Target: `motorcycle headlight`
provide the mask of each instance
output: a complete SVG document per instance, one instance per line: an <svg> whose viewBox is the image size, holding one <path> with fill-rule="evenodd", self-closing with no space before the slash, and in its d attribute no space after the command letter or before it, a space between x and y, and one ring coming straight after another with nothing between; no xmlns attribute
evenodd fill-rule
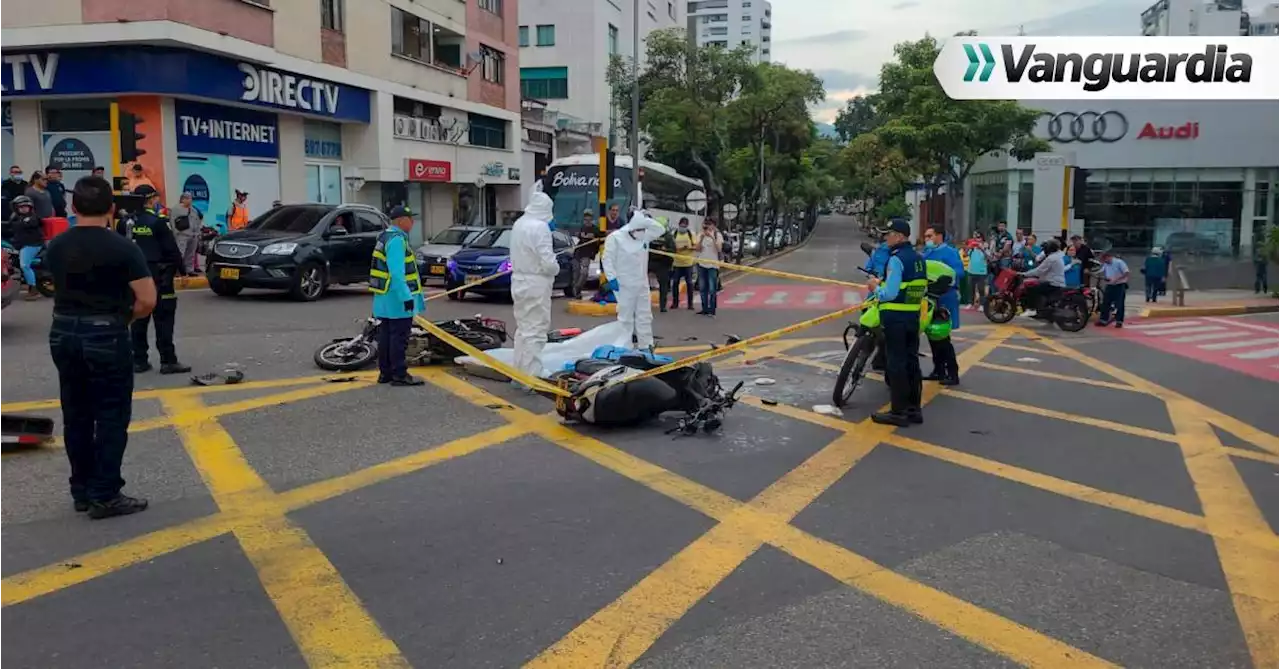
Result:
<svg viewBox="0 0 1280 669"><path fill-rule="evenodd" d="M297 243L273 243L263 248L261 252L266 255L290 255L294 253L298 245Z"/></svg>

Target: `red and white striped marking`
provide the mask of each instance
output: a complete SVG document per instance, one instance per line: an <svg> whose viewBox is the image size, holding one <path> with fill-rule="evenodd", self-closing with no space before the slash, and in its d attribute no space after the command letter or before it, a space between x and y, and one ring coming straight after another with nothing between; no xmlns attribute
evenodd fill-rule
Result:
<svg viewBox="0 0 1280 669"><path fill-rule="evenodd" d="M864 292L835 286L801 286L784 284L778 285L741 284L727 286L718 296L717 309L762 309L832 311L861 304Z"/></svg>
<svg viewBox="0 0 1280 669"><path fill-rule="evenodd" d="M1127 325L1121 330L1106 330L1116 335L1164 351L1218 365L1267 380L1280 381L1280 330L1275 325L1233 318L1204 317L1172 320L1153 320Z"/></svg>

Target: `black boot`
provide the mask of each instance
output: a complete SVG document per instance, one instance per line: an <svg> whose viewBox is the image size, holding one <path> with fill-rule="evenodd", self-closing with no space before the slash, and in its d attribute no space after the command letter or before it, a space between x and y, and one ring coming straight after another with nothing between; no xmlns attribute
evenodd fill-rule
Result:
<svg viewBox="0 0 1280 669"><path fill-rule="evenodd" d="M871 418L874 423L899 427L907 427L910 423L910 417L904 412L889 411L887 412L879 412L872 415Z"/></svg>

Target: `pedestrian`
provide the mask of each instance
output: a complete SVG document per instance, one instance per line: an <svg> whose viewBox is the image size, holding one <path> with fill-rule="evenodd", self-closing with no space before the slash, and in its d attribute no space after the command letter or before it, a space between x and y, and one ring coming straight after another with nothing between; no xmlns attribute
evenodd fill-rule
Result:
<svg viewBox="0 0 1280 669"><path fill-rule="evenodd" d="M927 279L926 262L909 243L910 227L904 220L891 222L885 234L885 241L890 245L891 253L883 283L873 276L867 283L878 300L886 355L885 379L889 386L891 397L890 411L873 414L872 419L875 423L902 427L923 422L921 407L922 399L922 377L918 359L921 303L927 291Z"/></svg>
<svg viewBox="0 0 1280 669"><path fill-rule="evenodd" d="M1065 258L1066 268L1064 274L1064 280L1066 288L1081 288L1083 284L1083 266L1077 256L1078 251L1077 247L1068 245Z"/></svg>
<svg viewBox="0 0 1280 669"><path fill-rule="evenodd" d="M200 239L200 233L203 223L202 215L199 209L193 205L193 195L189 192L183 192L180 197L179 202L171 211L175 240L182 255L182 262L180 272L183 276L190 276L198 272L198 263L196 257Z"/></svg>
<svg viewBox="0 0 1280 669"><path fill-rule="evenodd" d="M1168 279L1171 275L1172 253L1168 248L1162 249L1162 257L1164 264L1164 278L1161 283L1158 292L1161 297L1166 294Z"/></svg>
<svg viewBox="0 0 1280 669"><path fill-rule="evenodd" d="M142 251L159 295L157 305L151 315L138 318L131 323L134 369L135 373L144 373L153 368L149 361L148 331L151 321L155 322L155 342L159 354L161 374L175 374L189 372L191 367L183 364L177 359L174 338L176 323L177 298L174 278L182 262L182 255L175 240L168 215L168 210L159 204L159 193L151 186L143 184L133 191L133 195L143 197L143 209L134 217L131 232L133 241Z"/></svg>
<svg viewBox="0 0 1280 669"><path fill-rule="evenodd" d="M131 364L130 321L146 318L157 304L157 291L141 249L110 229L113 215L113 193L111 184L101 177L82 177L72 191L72 208L78 224L50 241L46 259L55 287L52 325L49 338L51 354L58 373L65 445L71 471L69 483L75 510L97 519L145 511L148 501L122 494L121 464L128 439L134 382Z"/></svg>
<svg viewBox="0 0 1280 669"><path fill-rule="evenodd" d="M62 172L60 166L54 164L47 167L45 171L46 183L46 188L50 196L54 213L53 215L62 218L67 218L67 213L66 190L65 185L62 181Z"/></svg>
<svg viewBox="0 0 1280 669"><path fill-rule="evenodd" d="M407 236L414 224L411 211L406 206L396 205L389 213L393 225L381 233L376 242L371 262L369 285L374 294L373 316L381 320L378 332L378 383L396 386L422 386L424 381L409 374L406 358L406 351L414 317L426 309L416 260Z"/></svg>
<svg viewBox="0 0 1280 669"><path fill-rule="evenodd" d="M673 259L673 264L670 284L671 288L671 309L677 309L680 301L680 285L683 280L686 289L687 309L693 311L693 299L694 287L693 272L695 245L696 241L689 227L689 221L688 217L682 217L678 223L674 236L677 257Z"/></svg>
<svg viewBox="0 0 1280 669"><path fill-rule="evenodd" d="M672 254L676 251L674 236L665 217L659 217L656 221L662 228L662 234L651 242L649 246L651 252L648 259L649 271L654 277L657 283L659 292L659 312L667 312L667 306L670 289L673 266L673 258L669 255L662 254ZM655 253L651 251L658 251L664 253Z"/></svg>
<svg viewBox="0 0 1280 669"><path fill-rule="evenodd" d="M250 220L249 211L246 204L249 193L236 189L233 202L226 215L228 229L232 231L243 229L247 226Z"/></svg>
<svg viewBox="0 0 1280 669"><path fill-rule="evenodd" d="M25 299L29 301L37 300L41 297L37 289L37 280L32 264L45 244L43 223L33 214L33 204L30 198L25 195L19 195L12 203L12 212L9 226L12 236L11 244L18 250L22 277L28 288Z"/></svg>
<svg viewBox="0 0 1280 669"><path fill-rule="evenodd" d="M554 280L560 269L553 247L552 227L554 206L550 197L538 189L532 195L523 215L514 222L511 238L511 292L517 329L514 338L514 367L535 378L542 377L541 353L546 344L551 321L551 299ZM513 385L522 385L513 379Z"/></svg>
<svg viewBox="0 0 1280 669"><path fill-rule="evenodd" d="M1081 235L1073 235L1070 239L1072 249L1074 249L1074 257L1080 264L1080 285L1086 287L1092 287L1092 266L1095 261L1095 255L1092 249L1084 240Z"/></svg>
<svg viewBox="0 0 1280 669"><path fill-rule="evenodd" d="M10 166L8 176L0 187L0 194L3 200L3 210L0 214L6 221L10 219L12 202L18 197L25 195L29 183L25 180L22 168L16 164Z"/></svg>
<svg viewBox="0 0 1280 669"><path fill-rule="evenodd" d="M970 282L972 290L972 301L971 305L973 309L979 309L984 306L988 295L989 281L988 276L990 270L987 257L987 251L980 233L977 233L976 244L971 244L969 255L969 264L966 272L973 278Z"/></svg>
<svg viewBox="0 0 1280 669"><path fill-rule="evenodd" d="M1163 256L1163 250L1155 246L1144 261L1143 266L1140 270L1144 277L1145 298L1147 303L1157 303L1165 277L1166 266Z"/></svg>
<svg viewBox="0 0 1280 669"><path fill-rule="evenodd" d="M1101 253L1101 268L1103 288L1103 295L1099 319L1094 325L1104 327L1110 324L1114 310L1114 321L1117 328L1122 328L1125 314L1125 300L1130 272L1126 263L1108 250Z"/></svg>
<svg viewBox="0 0 1280 669"><path fill-rule="evenodd" d="M1006 242L1014 243L1014 238L1007 228L1007 222L1002 220L998 222L992 235L993 249L997 251L1002 250Z"/></svg>
<svg viewBox="0 0 1280 669"><path fill-rule="evenodd" d="M696 244L698 263L698 279L702 309L698 314L712 316L716 315L717 297L720 282L718 262L724 257L724 236L718 231L715 219L705 218Z"/></svg>
<svg viewBox="0 0 1280 669"><path fill-rule="evenodd" d="M951 330L960 329L960 296L956 282L958 277L964 276L965 269L958 251L944 239L945 229L942 224L935 224L925 230L925 248L921 256L926 261L930 260L942 263L951 270L951 282L949 288L939 296L938 301L940 306L946 309L950 315ZM945 385L955 385L959 383L959 369L955 351L949 337L944 340L936 342L930 338L930 344L934 359L934 369L923 380L938 381ZM926 266L926 278L929 273Z"/></svg>
<svg viewBox="0 0 1280 669"><path fill-rule="evenodd" d="M575 297L581 297L585 283L589 277L590 267L600 253L600 236L596 214L590 209L585 209L583 213L583 222L578 234L578 244L574 250L573 283L573 292Z"/></svg>
<svg viewBox="0 0 1280 669"><path fill-rule="evenodd" d="M1265 236L1259 235L1255 240L1253 246L1253 264L1255 272L1254 288L1255 294L1262 294L1269 293L1269 260L1267 254L1267 249Z"/></svg>
<svg viewBox="0 0 1280 669"><path fill-rule="evenodd" d="M624 335L629 336L638 349L652 349L654 341L652 326L652 308L650 294L648 264L649 260L648 245L661 236L665 231L658 222L651 218L643 211L636 211L630 222L621 228L609 234L604 243L603 264L604 274L609 277L609 287L616 296L618 321L624 328Z"/></svg>
<svg viewBox="0 0 1280 669"><path fill-rule="evenodd" d="M32 201L35 218L42 220L53 216L54 212L52 200L47 188L47 181L44 175L38 171L31 174L31 182L24 194Z"/></svg>
<svg viewBox="0 0 1280 669"><path fill-rule="evenodd" d="M611 232L620 228L623 224L620 214L620 205L615 203L608 208L606 215L606 232Z"/></svg>

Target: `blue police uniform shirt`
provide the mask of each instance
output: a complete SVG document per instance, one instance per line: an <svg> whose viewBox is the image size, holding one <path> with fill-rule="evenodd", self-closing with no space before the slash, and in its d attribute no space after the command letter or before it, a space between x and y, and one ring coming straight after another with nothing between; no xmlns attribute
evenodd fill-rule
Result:
<svg viewBox="0 0 1280 669"><path fill-rule="evenodd" d="M944 243L924 251L923 256L926 260L932 260L944 263L954 271L956 276L955 282L948 291L939 297L939 304L947 309L951 315L952 329L960 329L960 303L958 289L958 282L966 274L962 258L957 250L949 244Z"/></svg>
<svg viewBox="0 0 1280 669"><path fill-rule="evenodd" d="M388 280L388 289L386 293L374 295L373 314L377 318L396 319L410 318L425 310L425 301L422 293L412 294L406 282L404 260L406 252L407 235L401 230L393 228L393 233L385 244L384 253L387 259L388 272L390 276ZM406 308L407 303L411 304L411 308Z"/></svg>
<svg viewBox="0 0 1280 669"><path fill-rule="evenodd" d="M903 283L927 278L922 268L923 260L910 244L905 243L891 250L891 255L887 263L885 282L876 290L876 294L882 302L892 302L898 298ZM881 319L890 318L905 318L918 319L919 311L881 310Z"/></svg>
<svg viewBox="0 0 1280 669"><path fill-rule="evenodd" d="M890 248L887 243L883 242L873 251L863 268L879 277L885 278L888 264L891 254Z"/></svg>

